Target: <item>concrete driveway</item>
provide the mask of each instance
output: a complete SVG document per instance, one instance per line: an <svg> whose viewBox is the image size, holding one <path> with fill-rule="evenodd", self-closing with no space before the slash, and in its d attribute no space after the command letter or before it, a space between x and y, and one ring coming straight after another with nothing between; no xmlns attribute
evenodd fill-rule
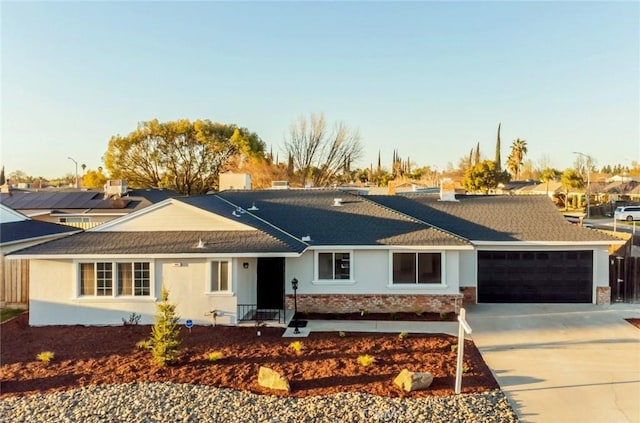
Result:
<svg viewBox="0 0 640 423"><path fill-rule="evenodd" d="M467 308L467 320L473 329L472 338L522 421L529 422L640 422L640 330L623 319L632 317L640 318L640 305L618 304L607 306L580 304L573 305L531 304L480 304Z"/></svg>

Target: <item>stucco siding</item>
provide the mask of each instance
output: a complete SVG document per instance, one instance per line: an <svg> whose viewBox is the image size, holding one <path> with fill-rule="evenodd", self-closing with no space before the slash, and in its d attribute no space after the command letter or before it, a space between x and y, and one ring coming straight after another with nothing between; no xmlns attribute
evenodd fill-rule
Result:
<svg viewBox="0 0 640 423"><path fill-rule="evenodd" d="M204 211L192 206L180 203L167 203L145 213L144 211L133 219L126 219L108 226L105 230L110 231L164 231L168 228L179 227L181 231L231 231L256 230L252 227L236 222L230 218L224 217ZM231 207L230 212L231 217Z"/></svg>
<svg viewBox="0 0 640 423"><path fill-rule="evenodd" d="M293 293L289 282L294 276L299 282L298 294L439 294L458 294L459 266L459 251L449 251L443 252L442 275L444 283L436 285L416 284L391 285L391 256L389 250L351 250L352 254L351 264L353 268L353 279L348 281L321 281L315 280L315 251L307 251L299 258L288 258L286 262L286 294Z"/></svg>
<svg viewBox="0 0 640 423"><path fill-rule="evenodd" d="M77 262L70 260L31 260L30 275L30 324L35 326L63 324L112 325L122 324L122 318L126 319L133 313L141 314L140 324L152 324L156 311L156 299L160 297L162 284L169 290L169 301L176 305L176 312L183 322L189 318L196 324L210 324L214 321L208 312L216 310L217 316L216 322L222 324L235 324L237 320L237 300L234 292L238 283L237 278L251 272L251 267L246 270L233 259L231 263L231 291L224 293L213 293L209 291L210 272L210 260L201 259L163 260L152 261L152 276L151 297L77 297Z"/></svg>
<svg viewBox="0 0 640 423"><path fill-rule="evenodd" d="M459 283L461 287L477 287L477 254L476 250L467 250L463 251L458 251L459 259Z"/></svg>

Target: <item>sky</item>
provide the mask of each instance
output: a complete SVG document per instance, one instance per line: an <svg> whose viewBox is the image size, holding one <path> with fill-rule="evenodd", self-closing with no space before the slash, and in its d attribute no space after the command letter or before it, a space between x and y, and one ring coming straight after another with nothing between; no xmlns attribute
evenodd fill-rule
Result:
<svg viewBox="0 0 640 423"><path fill-rule="evenodd" d="M443 171L450 164L455 165L479 143L483 158L494 159L497 127L500 122L503 163L515 138L527 140L529 160L562 169L572 166L579 152L592 156L598 166L620 164L628 166L640 159L640 3L635 2L147 2L4 2L0 3L1 69L1 128L0 161L8 175L18 169L32 176L53 178L75 173L74 161L95 170L101 165L110 137L134 132L139 122L151 120L204 119L244 127L258 134L270 150L284 158L283 143L292 123L302 116L323 113L329 122L342 122L359 133L366 153L353 167L369 167L381 153L383 166L389 167L394 150L415 166L430 166Z"/></svg>

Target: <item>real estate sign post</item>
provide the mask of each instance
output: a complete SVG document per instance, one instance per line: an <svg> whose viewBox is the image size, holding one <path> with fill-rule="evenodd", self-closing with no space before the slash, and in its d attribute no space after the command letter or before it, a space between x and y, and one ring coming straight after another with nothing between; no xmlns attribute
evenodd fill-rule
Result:
<svg viewBox="0 0 640 423"><path fill-rule="evenodd" d="M458 337L457 360L456 372L455 389L455 393L460 395L461 389L461 381L463 369L464 343L464 334L472 334L472 329L468 324L466 320L466 312L464 308L461 308L458 317L459 324Z"/></svg>

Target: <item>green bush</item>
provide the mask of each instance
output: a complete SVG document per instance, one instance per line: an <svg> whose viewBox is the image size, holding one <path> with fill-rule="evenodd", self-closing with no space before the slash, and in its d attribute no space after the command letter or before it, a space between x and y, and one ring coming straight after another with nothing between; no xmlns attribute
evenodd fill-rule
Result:
<svg viewBox="0 0 640 423"><path fill-rule="evenodd" d="M376 360L373 356L367 355L361 355L357 357L357 361L361 366L366 367L376 362Z"/></svg>
<svg viewBox="0 0 640 423"><path fill-rule="evenodd" d="M155 322L152 328L151 336L148 341L153 360L158 366L163 367L176 361L178 357L180 345L179 337L180 329L177 324L179 319L175 312L176 306L168 302L168 292L164 286L161 292L161 301L157 306L157 313L155 318Z"/></svg>
<svg viewBox="0 0 640 423"><path fill-rule="evenodd" d="M55 353L51 351L44 351L37 354L36 357L37 360L47 364L52 360L54 359L55 355Z"/></svg>

